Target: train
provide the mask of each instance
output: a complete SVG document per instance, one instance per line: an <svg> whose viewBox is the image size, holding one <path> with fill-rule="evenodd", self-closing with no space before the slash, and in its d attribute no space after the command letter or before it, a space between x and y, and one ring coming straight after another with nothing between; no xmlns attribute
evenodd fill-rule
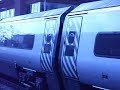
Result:
<svg viewBox="0 0 120 90"><path fill-rule="evenodd" d="M120 56L119 52L120 46L119 48L120 30L119 32L120 26L119 20L120 16L120 0L102 0L98 1L81 4L76 7L74 6L51 10L33 14L30 14L3 19L0 20L0 57L1 67L0 71L1 77L5 75L7 78L7 80L16 81L15 83L19 84L19 86L23 87L28 90L93 90L97 88L101 89L120 90L119 82L120 83L119 75L120 71L119 69L120 61L119 63Z"/></svg>

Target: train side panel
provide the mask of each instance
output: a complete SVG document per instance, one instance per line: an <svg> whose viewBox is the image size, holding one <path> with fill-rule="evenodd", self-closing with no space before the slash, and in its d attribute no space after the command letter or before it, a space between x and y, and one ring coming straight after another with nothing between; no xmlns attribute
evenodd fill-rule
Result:
<svg viewBox="0 0 120 90"><path fill-rule="evenodd" d="M119 22L120 14L119 10L115 11L107 11L106 9L106 12L98 13L92 13L84 15L83 14L83 19L81 32L80 45L78 52L77 63L77 70L80 82L86 83L92 85L108 88L117 90L120 88L119 83L120 83L119 74L120 72L119 67L120 63L119 58L119 48L120 47L115 44L118 44L119 45L120 31L120 24Z"/></svg>
<svg viewBox="0 0 120 90"><path fill-rule="evenodd" d="M30 49L26 47L25 48L23 47L24 48L20 47L22 48L12 46L12 43L11 45L7 43L6 47L5 45L0 47L1 48L0 52L1 50L1 59L10 62L16 63L24 67L36 70L40 70L40 51L42 44L42 40L44 32L45 24L45 23L44 19L42 19L38 18L40 19L29 20L25 20L17 21L2 23L1 25L3 30L8 29L9 31L12 30L14 31L8 32L8 36L6 37L12 37L9 35L19 35L17 36L16 36L17 42L18 40L17 38L21 39L18 41L20 42L20 40L22 40L22 36L21 37L17 37L20 35L26 35L25 36L29 35L33 35L34 39L28 38L28 42L26 39L26 43L28 43L29 45L30 40L32 44L33 44ZM40 40L39 41L39 42L36 41ZM40 47L37 47L38 46Z"/></svg>

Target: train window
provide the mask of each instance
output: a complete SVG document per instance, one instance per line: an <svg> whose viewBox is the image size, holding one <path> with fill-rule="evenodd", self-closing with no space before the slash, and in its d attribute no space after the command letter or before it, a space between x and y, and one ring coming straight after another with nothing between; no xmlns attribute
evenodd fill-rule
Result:
<svg viewBox="0 0 120 90"><path fill-rule="evenodd" d="M97 56L103 57L114 58L120 58L120 32L111 32L107 33L98 33L96 37L94 49L94 54Z"/></svg>
<svg viewBox="0 0 120 90"><path fill-rule="evenodd" d="M6 39L0 43L0 46L8 47L13 48L26 49L30 49L30 51L33 47L34 39L34 35L13 35L11 39L4 38Z"/></svg>

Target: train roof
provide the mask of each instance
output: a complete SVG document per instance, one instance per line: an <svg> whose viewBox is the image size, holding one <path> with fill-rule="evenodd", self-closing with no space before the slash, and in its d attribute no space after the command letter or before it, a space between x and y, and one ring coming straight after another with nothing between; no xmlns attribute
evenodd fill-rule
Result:
<svg viewBox="0 0 120 90"><path fill-rule="evenodd" d="M88 3L81 4L72 11L70 12L78 12L91 10L104 8L113 7L120 6L120 0L99 0L101 1L97 1Z"/></svg>
<svg viewBox="0 0 120 90"><path fill-rule="evenodd" d="M70 8L71 7L63 7L65 8L61 8L52 10L44 11L37 13L29 14L17 16L12 17L3 19L0 20L1 22L14 21L22 20L36 18L41 18L53 16L57 15L61 15L62 14Z"/></svg>

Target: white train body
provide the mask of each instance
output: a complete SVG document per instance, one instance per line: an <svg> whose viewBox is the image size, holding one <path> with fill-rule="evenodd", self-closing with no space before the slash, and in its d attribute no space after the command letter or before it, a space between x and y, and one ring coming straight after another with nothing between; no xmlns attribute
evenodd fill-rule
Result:
<svg viewBox="0 0 120 90"><path fill-rule="evenodd" d="M120 60L120 25L119 21L120 15L120 2L117 0L111 0L113 1L107 0L102 0L104 1L100 1L83 4L80 5L76 8L70 13L67 16L65 20L63 31L61 47L61 65L64 77L66 78L70 78L74 80L78 80L82 83L85 83L89 85L97 86L106 88L114 90L119 90L120 88L120 84L119 86L120 81L119 76L120 76L120 72L119 67L120 63L119 58Z"/></svg>
<svg viewBox="0 0 120 90"><path fill-rule="evenodd" d="M50 42L51 46L52 44L50 51L52 51L50 54L51 54L50 61L50 65L52 65L53 51L55 48L56 47L55 45L57 38L58 33L60 24L60 18L63 13L69 9L69 7L65 8L64 8L57 10L58 9L42 12L34 14L31 14L20 16L15 17L11 18L4 19L0 21L1 37L1 42L4 42L3 45L1 43L0 52L0 60L6 62L15 63L21 66L22 67L38 71L45 71L43 67L42 69L41 63L43 62L44 65L44 61L41 60L41 53L44 53L44 44L46 43L46 39L45 36L50 35L48 34L52 35L52 39ZM10 42L12 44L8 45L5 45L5 40L6 38L11 40L11 39L17 42L19 43L17 44L21 44L23 43L27 44L31 43L31 46L25 47L24 48L24 44L21 48L20 45L16 46ZM27 42L25 43L24 36L28 37L28 40L26 40ZM46 53L44 55L48 54L50 53ZM49 66L47 67L53 67L51 66ZM28 36L32 35L31 36L31 37ZM48 62L47 60L46 63Z"/></svg>
<svg viewBox="0 0 120 90"><path fill-rule="evenodd" d="M2 32L1 37L1 42L5 42L7 36L7 39L12 38L13 41L16 40L22 43L25 38L29 37L26 44L30 41L30 46L24 45L20 49L20 47L16 48L12 43L8 48L5 43L0 43L1 47L0 48L0 60L3 62L16 63L22 67L30 69L41 72L54 72L53 67L57 70L62 70L63 79L66 78L72 80L79 81L86 84L93 86L97 86L106 88L114 90L120 90L120 78L119 80L120 72L119 68L120 66L120 25L119 21L120 15L120 0L105 0L83 4L80 5L72 11L65 17L65 21L63 25L63 31L60 24L61 18L64 12L68 10L69 8L58 9L50 11L42 12L38 14L34 14L21 16L5 19L0 21L0 31L12 31L11 33L5 34L8 32ZM59 54L59 61L57 61L57 67L54 67L53 62L58 59L54 58ZM19 40L16 36L18 35L23 41ZM62 32L62 37L57 38L61 34ZM58 42L62 44L59 46ZM61 33L57 32L61 31Z"/></svg>
<svg viewBox="0 0 120 90"><path fill-rule="evenodd" d="M81 35L78 53L77 62L77 70L80 81L86 82L86 83L103 87L107 88L118 89L120 88L119 84L117 83L120 83L119 75L120 71L118 67L119 67L120 62L119 61L119 46L117 46L117 44L119 45L119 40L118 40L120 33L119 29L120 31L119 25L120 25L118 17L119 19L120 15L120 8L119 6L119 11L114 11L102 13L97 12L93 14L84 15L83 17L84 19L82 23ZM99 36L97 35L101 35L101 38L100 36ZM102 37L102 35L103 35L105 36ZM111 8L112 9L115 7ZM115 41L112 40L114 39ZM118 36L115 36L116 35ZM97 41L98 40L100 41ZM105 40L107 41L104 41Z"/></svg>

